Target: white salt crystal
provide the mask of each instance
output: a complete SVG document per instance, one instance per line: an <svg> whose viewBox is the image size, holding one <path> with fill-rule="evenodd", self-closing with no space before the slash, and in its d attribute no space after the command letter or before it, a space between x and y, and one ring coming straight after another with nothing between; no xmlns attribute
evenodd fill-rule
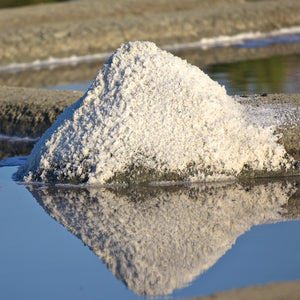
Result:
<svg viewBox="0 0 300 300"><path fill-rule="evenodd" d="M197 67L159 48L151 42L131 42L121 46L104 65L83 97L64 112L35 146L26 164L20 168L17 177L28 181L83 182L90 184L102 184L120 182L135 183L157 181L184 180L214 180L230 178L239 174L245 165L255 170L275 171L280 169L282 165L289 167L289 159L283 146L277 144L272 127L264 127L250 121L244 108L228 95L223 87L212 80Z"/></svg>

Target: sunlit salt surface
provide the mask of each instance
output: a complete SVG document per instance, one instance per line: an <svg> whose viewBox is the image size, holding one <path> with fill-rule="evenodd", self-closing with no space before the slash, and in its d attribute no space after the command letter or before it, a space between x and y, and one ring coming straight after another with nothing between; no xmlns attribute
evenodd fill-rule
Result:
<svg viewBox="0 0 300 300"><path fill-rule="evenodd" d="M273 181L195 185L181 185L165 187L113 188L74 188L36 185L24 186L16 184L10 177L17 168L0 168L0 223L2 243L0 250L0 297L4 299L19 299L27 296L31 299L92 299L100 296L109 299L140 299L139 295L176 298L186 298L239 287L270 282L300 279L299 251L300 241L299 235L300 225L299 218L299 184L297 178L281 181Z"/></svg>
<svg viewBox="0 0 300 300"><path fill-rule="evenodd" d="M62 114L35 146L25 165L20 168L16 177L21 180L50 182L99 184L116 183L134 183L172 181L205 181L231 179L244 171L284 172L292 167L294 161L286 152L283 146L277 143L278 138L273 134L274 126L264 126L250 117L242 106L226 93L225 88L212 80L198 68L148 42L132 42L121 46L103 66L85 95Z"/></svg>

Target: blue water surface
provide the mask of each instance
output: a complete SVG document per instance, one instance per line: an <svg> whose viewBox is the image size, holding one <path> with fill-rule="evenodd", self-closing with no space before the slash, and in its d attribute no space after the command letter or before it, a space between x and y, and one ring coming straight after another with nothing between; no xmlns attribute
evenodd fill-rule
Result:
<svg viewBox="0 0 300 300"><path fill-rule="evenodd" d="M11 179L12 174L16 171L17 167L2 167L0 171L0 234L1 238L0 257L0 299L14 300L19 299L126 299L140 299L141 296L136 295L121 282L114 277L98 257L85 245L46 213L24 186L18 184ZM238 238L236 244L207 271L201 275L188 287L175 291L168 298L183 298L208 294L214 292L252 285L263 284L270 282L300 279L300 221L290 221L273 224L257 226Z"/></svg>
<svg viewBox="0 0 300 300"><path fill-rule="evenodd" d="M11 179L12 174L16 171L16 167L5 167L0 169L0 234L1 238L0 257L0 299L12 300L17 299L117 299L132 299L134 295L112 275L94 253L61 225L52 219L38 204L24 186L18 184Z"/></svg>

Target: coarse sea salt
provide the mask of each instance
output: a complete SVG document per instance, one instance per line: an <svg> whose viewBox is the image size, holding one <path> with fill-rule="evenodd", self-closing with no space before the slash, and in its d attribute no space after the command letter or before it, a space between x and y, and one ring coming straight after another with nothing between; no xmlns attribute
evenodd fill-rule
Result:
<svg viewBox="0 0 300 300"><path fill-rule="evenodd" d="M225 88L212 80L197 67L189 64L180 58L158 48L153 42L130 42L121 46L104 65L83 97L66 110L46 132L35 146L25 165L21 166L16 175L18 180L71 183L105 184L112 183L137 183L171 181L203 181L233 178L241 173L245 166L253 170L274 171L290 167L292 160L287 154L283 146L279 145L271 127L266 127L251 121L245 109L226 93Z"/></svg>

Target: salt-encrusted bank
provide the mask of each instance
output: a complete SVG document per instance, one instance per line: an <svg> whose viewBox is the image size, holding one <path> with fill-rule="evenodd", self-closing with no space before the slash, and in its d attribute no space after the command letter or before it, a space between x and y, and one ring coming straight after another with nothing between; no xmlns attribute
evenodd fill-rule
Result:
<svg viewBox="0 0 300 300"><path fill-rule="evenodd" d="M24 63L39 60L46 60L50 57L62 58L74 55L79 56L112 51L122 43L136 39L153 41L160 45L171 45L181 43L197 42L204 38L209 38L221 36L230 36L247 32L260 32L264 33L283 28L289 28L300 25L300 0L285 0L283 5L281 0L263 0L257 1L235 0L203 0L199 1L191 0L124 0L104 1L86 0L84 1L66 1L62 3L37 5L10 9L4 9L0 11L0 65L4 66L11 63Z"/></svg>
<svg viewBox="0 0 300 300"><path fill-rule="evenodd" d="M225 89L211 79L198 68L167 52L160 49L150 42L132 42L121 46L111 57L99 72L90 88L82 98L65 111L39 141L32 152L27 162L17 173L17 178L31 181L60 182L99 184L127 182L132 183L178 180L212 180L232 178L246 169L269 171L277 171L290 168L294 160L287 155L283 146L277 144L272 127L264 127L258 123L251 122L244 108L227 95Z"/></svg>

